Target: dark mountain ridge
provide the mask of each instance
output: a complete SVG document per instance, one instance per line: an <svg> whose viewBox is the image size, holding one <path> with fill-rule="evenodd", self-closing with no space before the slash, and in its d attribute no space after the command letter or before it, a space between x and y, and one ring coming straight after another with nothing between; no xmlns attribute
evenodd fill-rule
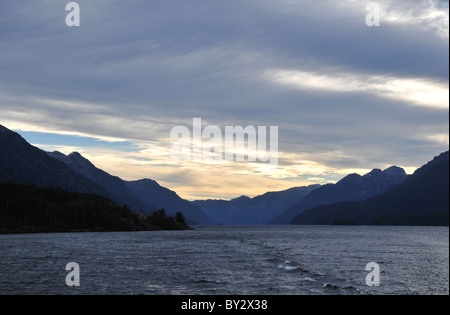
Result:
<svg viewBox="0 0 450 315"><path fill-rule="evenodd" d="M67 156L59 152L48 153L31 145L18 134L0 125L0 183L11 182L36 185L40 187L60 187L70 192L87 193L98 195L112 200L120 206L127 204L133 211L141 211L148 214L165 207L169 215L173 215L180 210L186 218L189 223L210 224L209 218L199 209L173 192L167 194L168 190L154 182L153 188L145 192L140 191L139 197L130 189L129 185L118 177L111 175L95 166L77 152L72 153ZM154 198L155 203L151 203Z"/></svg>
<svg viewBox="0 0 450 315"><path fill-rule="evenodd" d="M316 207L305 211L293 219L292 224L321 224L326 225L330 224L397 225L441 225L448 226L449 208L449 156L448 150L417 170L402 183L392 186L386 193L372 197L364 201L356 202L345 202Z"/></svg>
<svg viewBox="0 0 450 315"><path fill-rule="evenodd" d="M113 200L117 199L105 189L93 181L79 174L62 162L50 157L42 150L31 145L18 134L0 125L0 184L8 181L26 184L34 184L42 187L47 186L59 187L72 192L90 193L99 195Z"/></svg>
<svg viewBox="0 0 450 315"><path fill-rule="evenodd" d="M308 195L300 201L289 208L276 218L269 223L273 224L289 224L295 216L308 209L321 205L331 204L346 201L361 201L369 198L375 195L381 194L387 191L390 186L400 183L406 179L407 175L403 169L396 166L392 166L383 171L379 169L375 169L368 173L362 176L357 174L352 174L348 175L335 184L328 184L314 190Z"/></svg>
<svg viewBox="0 0 450 315"><path fill-rule="evenodd" d="M233 199L229 201L225 200L201 200L192 202L196 205L208 215L215 224L236 225L261 225L266 224L290 206L301 200L312 191L321 185L311 185L306 187L295 187L287 190L275 192L270 192L251 198L243 196Z"/></svg>
<svg viewBox="0 0 450 315"><path fill-rule="evenodd" d="M143 180L131 181L124 181L127 186L138 198L144 202L150 202L157 207L164 208L169 214L173 214L181 210L186 217L189 224L197 224L208 225L212 223L209 217L199 208L190 202L182 198L175 192L158 184L156 181L149 179L141 179Z"/></svg>
<svg viewBox="0 0 450 315"><path fill-rule="evenodd" d="M88 178L104 188L119 201L119 205L122 206L126 204L134 210L143 212L149 214L156 210L161 209L149 203L142 202L128 187L123 180L116 176L114 176L94 166L92 163L77 152L73 152L67 156L59 152L52 152L47 154L64 163L78 173Z"/></svg>

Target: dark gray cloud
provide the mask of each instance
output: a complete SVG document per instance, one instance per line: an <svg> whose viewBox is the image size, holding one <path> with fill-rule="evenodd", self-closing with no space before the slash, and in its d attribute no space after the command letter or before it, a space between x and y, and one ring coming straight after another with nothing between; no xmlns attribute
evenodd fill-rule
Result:
<svg viewBox="0 0 450 315"><path fill-rule="evenodd" d="M442 134L448 132L448 109L412 105L403 99L387 98L361 90L342 92L331 90L295 89L275 84L266 77L267 71L280 70L299 71L332 77L337 73L348 73L357 76L384 76L405 79L419 79L435 84L448 85L449 69L448 31L442 38L442 30L448 22L448 3L436 1L379 1L386 9L380 27L370 28L365 25L365 3L354 1L239 0L205 1L156 0L152 1L80 0L81 14L81 28L70 28L65 25L65 1L1 1L0 6L0 108L4 121L17 121L50 129L134 140L155 140L168 137L171 127L179 123L190 124L193 117L202 117L206 123L218 125L277 125L280 129L280 149L287 153L301 153L312 160L336 167L370 167L393 162L417 166L433 155L448 148L448 140L442 140ZM432 9L443 14L434 19L422 18ZM340 158L328 152L343 152ZM294 161L280 161L287 164Z"/></svg>

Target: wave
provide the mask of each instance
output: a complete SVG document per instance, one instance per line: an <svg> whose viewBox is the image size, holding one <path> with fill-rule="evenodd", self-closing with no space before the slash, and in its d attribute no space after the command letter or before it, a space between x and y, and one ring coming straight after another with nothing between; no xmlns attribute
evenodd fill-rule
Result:
<svg viewBox="0 0 450 315"><path fill-rule="evenodd" d="M323 288L328 288L338 290L339 288L340 287L334 284L326 283L324 283Z"/></svg>
<svg viewBox="0 0 450 315"><path fill-rule="evenodd" d="M341 292L342 293L346 292L352 294L356 293L361 294L361 292L357 287L351 286L352 285L342 287L338 285L329 283L324 283L323 288L326 289L336 290Z"/></svg>
<svg viewBox="0 0 450 315"><path fill-rule="evenodd" d="M283 269L287 271L294 271L299 269L299 267L291 266L283 265L279 265L278 267L279 269Z"/></svg>
<svg viewBox="0 0 450 315"><path fill-rule="evenodd" d="M282 269L286 271L301 271L307 273L305 272L309 272L308 271L297 264L297 263L289 261L285 261L283 264L279 264L278 267L278 269Z"/></svg>
<svg viewBox="0 0 450 315"><path fill-rule="evenodd" d="M221 281L217 280L199 279L201 280L196 280L195 283L204 283L219 284L224 284Z"/></svg>
<svg viewBox="0 0 450 315"><path fill-rule="evenodd" d="M309 277L306 277L299 280L303 281L312 282L317 282L317 280L315 280Z"/></svg>

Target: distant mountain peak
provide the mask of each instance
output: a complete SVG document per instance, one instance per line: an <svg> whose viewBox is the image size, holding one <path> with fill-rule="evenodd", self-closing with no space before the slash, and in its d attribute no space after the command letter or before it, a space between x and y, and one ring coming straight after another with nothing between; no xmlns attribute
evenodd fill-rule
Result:
<svg viewBox="0 0 450 315"><path fill-rule="evenodd" d="M71 153L67 156L79 158L83 158L83 157L79 152L75 151Z"/></svg>
<svg viewBox="0 0 450 315"><path fill-rule="evenodd" d="M54 151L52 152L47 152L48 155L54 158L62 160L67 163L68 162L72 163L76 162L78 163L82 163L94 166L89 160L84 157L78 152L73 152L67 155L64 154L58 151Z"/></svg>
<svg viewBox="0 0 450 315"><path fill-rule="evenodd" d="M368 173L363 176L367 176L366 175L381 174L382 172L382 170L377 168L373 169Z"/></svg>
<svg viewBox="0 0 450 315"><path fill-rule="evenodd" d="M378 178L380 180L391 180L395 182L400 182L406 179L407 175L404 169L396 166L392 166L382 171L381 169L374 169L370 172L366 174L361 178L366 179L372 178L372 180L374 180Z"/></svg>
<svg viewBox="0 0 450 315"><path fill-rule="evenodd" d="M47 152L47 154L51 157L58 159L62 159L66 158L66 155L58 151L54 151L52 152Z"/></svg>
<svg viewBox="0 0 450 315"><path fill-rule="evenodd" d="M350 174L346 176L342 179L340 181L341 183L352 182L356 180L359 180L362 176L356 173L351 173L353 174ZM369 174L371 173L366 174L365 176Z"/></svg>
<svg viewBox="0 0 450 315"><path fill-rule="evenodd" d="M383 174L390 177L407 177L407 175L404 169L400 167L396 166L391 166L383 171Z"/></svg>
<svg viewBox="0 0 450 315"><path fill-rule="evenodd" d="M158 182L154 180L147 178L143 178L145 179L142 179L134 181L135 183L152 184L156 186L160 186Z"/></svg>
<svg viewBox="0 0 450 315"><path fill-rule="evenodd" d="M404 171L404 169L400 167L394 165L392 166L391 166L383 171L384 172L400 172Z"/></svg>
<svg viewBox="0 0 450 315"><path fill-rule="evenodd" d="M71 152L65 159L66 164L68 165L78 172L94 180L95 180L95 175L94 174L99 170L94 164L77 152Z"/></svg>
<svg viewBox="0 0 450 315"><path fill-rule="evenodd" d="M251 198L247 196L243 195L241 195L241 196L230 200L231 202L235 202L247 200L251 200Z"/></svg>
<svg viewBox="0 0 450 315"><path fill-rule="evenodd" d="M86 162L90 162L88 163L92 164L89 160L84 157L78 152L73 152L71 153L66 157L70 160L76 160Z"/></svg>

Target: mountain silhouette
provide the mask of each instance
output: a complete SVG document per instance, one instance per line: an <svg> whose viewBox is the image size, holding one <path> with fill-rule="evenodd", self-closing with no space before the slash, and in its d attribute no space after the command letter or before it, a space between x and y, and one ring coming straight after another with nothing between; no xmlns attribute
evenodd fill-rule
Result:
<svg viewBox="0 0 450 315"><path fill-rule="evenodd" d="M73 152L67 156L59 152L47 153L52 157L61 161L78 173L88 178L104 188L119 201L119 205L124 206L126 203L131 209L149 214L154 211L161 209L148 202L146 203L142 202L128 187L123 180L116 176L113 176L102 170L96 167L92 163L77 152Z"/></svg>
<svg viewBox="0 0 450 315"><path fill-rule="evenodd" d="M88 178L79 174L62 162L51 157L44 151L31 145L18 134L0 125L0 184L8 181L26 184L32 184L43 187L46 186L60 187L71 192L90 193L102 196L117 201L115 197L104 188Z"/></svg>
<svg viewBox="0 0 450 315"><path fill-rule="evenodd" d="M345 202L312 208L295 217L291 223L296 224L319 224L323 225L334 224L395 225L449 225L449 151L443 153L419 169L400 184L392 186L386 193L378 195L361 202Z"/></svg>
<svg viewBox="0 0 450 315"><path fill-rule="evenodd" d="M111 200L121 206L127 204L133 211L142 211L148 214L163 207L171 217L180 210L190 224L217 224L240 225L281 224L380 224L419 224L442 225L448 215L448 191L444 192L448 185L448 170L449 152L444 152L420 168L411 176L407 176L404 169L394 166L384 170L375 169L364 175L350 174L335 184L296 187L283 191L271 192L252 198L244 196L228 201L224 200L207 200L190 202L181 198L173 191L160 185L156 181L149 179L133 181L125 181L98 168L77 152L66 155L59 152L48 153L31 145L18 134L0 125L0 183L11 182L36 185L42 187L60 187L68 191L98 195Z"/></svg>
<svg viewBox="0 0 450 315"><path fill-rule="evenodd" d="M306 187L297 187L282 191L276 192L269 192L259 196L252 198L245 196L238 197L229 201L223 200L201 200L192 202L206 213L215 224L236 225L261 225L266 224L280 214L287 208L292 205L301 200L312 191L321 185L311 185Z"/></svg>
<svg viewBox="0 0 450 315"><path fill-rule="evenodd" d="M290 224L293 218L308 209L321 205L331 204L344 201L360 201L365 200L375 195L381 194L387 191L390 186L400 183L406 179L407 175L403 169L395 166L393 166L385 170L375 169L368 173L362 176L357 174L350 174L335 184L328 184L314 190L308 195L300 201L289 208L276 218L269 223L274 224Z"/></svg>
<svg viewBox="0 0 450 315"><path fill-rule="evenodd" d="M161 186L155 181L149 179L145 179L136 181L125 181L116 176L113 176L102 170L94 166L92 163L77 152L73 152L67 156L59 152L53 152L49 155L62 161L74 170L92 180L107 190L119 200L122 205L127 203L134 211L142 211L147 214L149 214L158 209L165 209L168 215L174 216L179 211L183 213L190 224L211 224L209 218L199 209L187 201L178 196L175 192Z"/></svg>
<svg viewBox="0 0 450 315"><path fill-rule="evenodd" d="M176 192L173 191L160 185L156 181L149 179L141 179L143 180L131 181L126 181L125 183L134 194L144 202L150 202L157 207L165 209L169 215L173 215L180 210L186 216L188 224L195 224L208 225L212 224L210 218L199 208L190 202L179 197Z"/></svg>
<svg viewBox="0 0 450 315"><path fill-rule="evenodd" d="M198 208L168 189L152 181L152 188L145 191L138 189L139 197L130 187L136 188L134 184L129 183L98 168L80 154L76 152L66 155L60 152L53 152L49 153L35 147L30 144L18 134L0 125L0 183L13 182L24 184L32 184L42 187L60 187L70 192L88 193L98 195L112 200L120 206L127 204L133 211L141 211L149 215L154 211L164 208L170 216L179 211L185 216L188 222L202 224L211 224L209 218ZM150 180L144 180L145 184Z"/></svg>
<svg viewBox="0 0 450 315"><path fill-rule="evenodd" d="M430 161L415 171L413 175L416 176L427 172L436 165L442 162L449 161L449 151L446 151L437 156L436 156ZM407 179L410 180L412 179Z"/></svg>

